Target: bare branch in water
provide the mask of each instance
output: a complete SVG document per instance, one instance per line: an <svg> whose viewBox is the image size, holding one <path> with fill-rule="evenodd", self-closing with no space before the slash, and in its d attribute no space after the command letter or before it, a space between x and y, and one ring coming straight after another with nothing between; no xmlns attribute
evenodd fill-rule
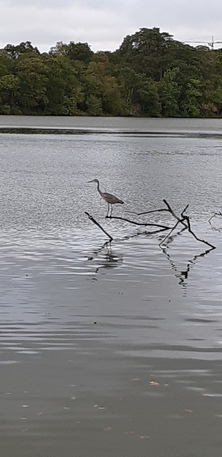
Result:
<svg viewBox="0 0 222 457"><path fill-rule="evenodd" d="M136 214L138 216L150 214L160 212L166 212L169 210L165 208L159 208L161 209L151 210L147 211L138 213L133 213Z"/></svg>
<svg viewBox="0 0 222 457"><path fill-rule="evenodd" d="M180 222L180 220L179 220L175 223L174 227L172 227L170 231L159 244L160 247L165 242L167 238L169 238L172 233L176 228L179 224Z"/></svg>
<svg viewBox="0 0 222 457"><path fill-rule="evenodd" d="M208 242L196 236L196 234L192 231L190 223L189 217L184 215L184 218L187 222L188 230L193 236L196 240L201 242L207 245L212 249L215 249L215 246Z"/></svg>
<svg viewBox="0 0 222 457"><path fill-rule="evenodd" d="M170 227L165 225L154 223L140 222L129 220L129 219L118 216L106 216L106 218L111 219L121 220L132 224L135 225L140 226L144 226L144 227L148 226L157 227L161 229L161 231L164 230L169 230L172 228Z"/></svg>
<svg viewBox="0 0 222 457"><path fill-rule="evenodd" d="M126 218L118 216L106 216L107 219L111 219L120 220L137 226L144 227L152 227L157 229L150 232L145 233L151 235L155 233L159 233L163 231L168 231L167 235L162 239L159 244L160 248L170 236L174 230L178 227L179 224L182 224L184 230L187 229L192 236L198 241L203 243L209 246L210 250L215 249L215 246L205 240L200 238L195 234L191 228L191 224L189 218L185 213L189 206L189 204L187 204L180 214L180 217L176 214L168 202L164 199L163 201L167 208L162 208L155 210L150 210L145 212L137 213L132 212L132 214L136 214L138 216L162 212L169 212L173 217L176 221L173 227L153 222L140 222L136 221ZM108 234L105 230L89 213L85 212L85 213L93 223L97 225L108 237L111 242L113 240L112 236ZM222 213L215 213L211 218L217 215L222 215Z"/></svg>
<svg viewBox="0 0 222 457"><path fill-rule="evenodd" d="M186 223L184 221L184 217L183 215L186 210L187 209L189 205L186 205L186 206L182 212L181 213L181 218L178 217L172 209L168 202L164 199L163 201L166 205L168 209L168 210L172 215L178 222L183 224L186 228L187 227Z"/></svg>
<svg viewBox="0 0 222 457"><path fill-rule="evenodd" d="M183 217L185 212L188 208L189 206L189 205L188 203L182 212L181 213L182 218Z"/></svg>
<svg viewBox="0 0 222 457"><path fill-rule="evenodd" d="M178 217L172 209L168 202L165 199L163 200L167 207L170 213L175 217L177 221L175 225L167 235L161 242L160 245L162 245L179 224L180 222L185 228L189 229L188 230L196 240L201 242L207 245L212 249L215 249L215 246L208 242L203 239L201 239L195 234L191 228L190 220L188 216L184 214L187 209L189 205L186 205L186 206L181 213L181 218Z"/></svg>
<svg viewBox="0 0 222 457"><path fill-rule="evenodd" d="M87 212L85 212L85 213L92 222L100 228L100 230L101 230L107 235L110 240L110 241L114 241L113 240L112 236L108 234L104 228Z"/></svg>

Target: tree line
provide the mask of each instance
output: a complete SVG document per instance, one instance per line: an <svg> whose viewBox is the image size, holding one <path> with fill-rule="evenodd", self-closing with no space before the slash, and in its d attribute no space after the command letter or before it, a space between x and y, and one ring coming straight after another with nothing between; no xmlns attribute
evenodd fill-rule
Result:
<svg viewBox="0 0 222 457"><path fill-rule="evenodd" d="M29 115L77 115L100 116L181 117L222 117L222 49L215 50L205 46L194 47L175 40L169 33L162 32L157 28L150 29L142 28L134 34L126 36L118 49L113 52L93 52L87 43L76 43L72 41L68 44L59 42L46 53L42 53L28 41L15 45L9 44L0 50L0 114Z"/></svg>

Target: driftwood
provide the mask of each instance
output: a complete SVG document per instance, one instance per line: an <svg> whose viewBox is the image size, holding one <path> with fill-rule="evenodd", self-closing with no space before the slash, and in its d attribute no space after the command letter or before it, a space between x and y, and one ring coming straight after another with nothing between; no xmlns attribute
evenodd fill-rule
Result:
<svg viewBox="0 0 222 457"><path fill-rule="evenodd" d="M166 200L163 200L167 207L169 211L177 220L177 221L171 232L168 233L164 240L162 240L160 244L163 244L166 238L169 237L172 232L178 225L180 223L186 228L187 228L190 234L198 241L203 243L207 245L212 249L215 249L215 246L214 246L210 243L196 236L196 235L191 228L190 220L188 216L185 213L186 209L187 210L189 206L188 204L181 213L181 218L178 217L174 212Z"/></svg>
<svg viewBox="0 0 222 457"><path fill-rule="evenodd" d="M91 221L103 231L108 237L110 241L113 241L113 239L111 235L109 234L108 233L93 217L94 216L92 216L87 212L85 212L85 213Z"/></svg>
<svg viewBox="0 0 222 457"><path fill-rule="evenodd" d="M168 230L171 228L168 226L164 225L155 223L141 222L133 221L129 219L124 218L119 216L106 216L107 219L115 219L124 221L134 225L147 227L148 226L153 227L157 227L162 230Z"/></svg>
<svg viewBox="0 0 222 457"><path fill-rule="evenodd" d="M190 270L197 260L197 259L206 255L216 247L205 240L198 237L192 229L190 219L186 212L189 206L187 204L178 217L175 212L167 201L164 199L163 201L166 207L139 213L138 213L132 211L128 212L138 217L166 212L173 218L173 222L157 223L154 221L146 221L142 222L137 220L132 220L128 218L117 216L106 216L106 219L110 219L123 221L140 229L136 232L127 234L120 240L122 241L136 237L140 235L152 236L156 235L161 235L161 241L159 242L159 246L170 265L179 283L183 290L183 293L186 294L187 283ZM208 246L204 251L192 257L187 261L182 270L177 266L175 261L171 258L171 254L168 248L170 243L179 235L181 235L184 231L188 231L193 236L196 241L203 243ZM84 212L88 217L109 239L88 259L92 260L102 251L106 248L105 255L105 267L113 265L112 244L113 238L88 212ZM211 218L211 219L216 216L222 216L222 213L215 213ZM97 273L102 266L98 266L95 271ZM145 230L142 230L141 230L142 226ZM146 230L148 226L149 230Z"/></svg>
<svg viewBox="0 0 222 457"><path fill-rule="evenodd" d="M106 216L106 219L111 219L123 221L128 223L134 225L141 227L152 227L156 229L149 232L141 232L144 234L151 235L160 233L165 231L168 232L164 238L160 241L159 246L162 247L179 225L180 223L183 227L183 230L187 230L196 240L209 246L210 250L215 249L215 246L205 240L198 237L191 228L190 217L185 213L189 207L188 203L179 216L176 214L168 202L164 199L163 201L167 208L162 208L138 213L132 212L130 213L137 216L141 216L150 215L154 213L169 212L176 221L174 225L167 225L161 224L154 222L141 222L118 216ZM114 241L112 237L87 211L85 213L93 223L97 225L108 237L110 241Z"/></svg>
<svg viewBox="0 0 222 457"><path fill-rule="evenodd" d="M164 244L165 241L169 238L172 233L177 227L179 224L183 224L184 229L187 229L192 236L198 241L208 245L211 249L215 249L215 246L205 240L200 238L195 234L191 228L190 218L185 213L189 206L188 203L181 213L180 217L176 215L176 214L173 210L168 202L164 199L163 201L168 208L162 208L139 213L134 213L138 216L151 214L156 213L164 212L168 212L177 220L173 227L168 226L154 223L140 222L132 221L128 219L122 217L112 216L108 216L108 218L113 219L117 219L125 221L134 224L142 226L149 226L160 227L161 231L165 230L169 230L166 236L160 241L160 246ZM160 231L157 230L156 233Z"/></svg>

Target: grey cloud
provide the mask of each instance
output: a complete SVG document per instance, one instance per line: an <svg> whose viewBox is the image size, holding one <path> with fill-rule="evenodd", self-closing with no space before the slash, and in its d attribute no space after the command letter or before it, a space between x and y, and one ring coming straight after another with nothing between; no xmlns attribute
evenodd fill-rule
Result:
<svg viewBox="0 0 222 457"><path fill-rule="evenodd" d="M159 27L161 31L169 32L176 39L183 41L195 39L210 41L213 34L215 40L222 40L222 0L213 0L209 3L205 0L126 0L68 0L64 2L60 0L36 0L34 4L28 0L0 0L0 48L9 43L17 43L28 40L41 50L47 50L57 42L82 41L89 43L94 51L98 49L103 50L112 50L117 49L126 35L134 33L142 27Z"/></svg>

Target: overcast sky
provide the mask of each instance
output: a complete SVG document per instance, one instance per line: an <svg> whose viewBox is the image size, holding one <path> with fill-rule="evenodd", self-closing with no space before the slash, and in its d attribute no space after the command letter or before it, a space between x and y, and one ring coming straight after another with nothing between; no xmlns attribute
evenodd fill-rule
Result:
<svg viewBox="0 0 222 457"><path fill-rule="evenodd" d="M214 47L222 47L222 43L217 45L215 41L222 41L222 0L108 0L34 0L0 0L0 48L5 47L8 43L15 45L23 41L31 41L33 46L37 46L40 52L48 51L58 42L68 43L72 41L77 42L87 42L93 51L102 50L108 50L113 51L119 47L126 35L131 35L143 27L148 28L159 27L161 32L168 32L173 35L174 39L185 42L194 40L203 41L203 45L211 42L213 36L215 42Z"/></svg>

